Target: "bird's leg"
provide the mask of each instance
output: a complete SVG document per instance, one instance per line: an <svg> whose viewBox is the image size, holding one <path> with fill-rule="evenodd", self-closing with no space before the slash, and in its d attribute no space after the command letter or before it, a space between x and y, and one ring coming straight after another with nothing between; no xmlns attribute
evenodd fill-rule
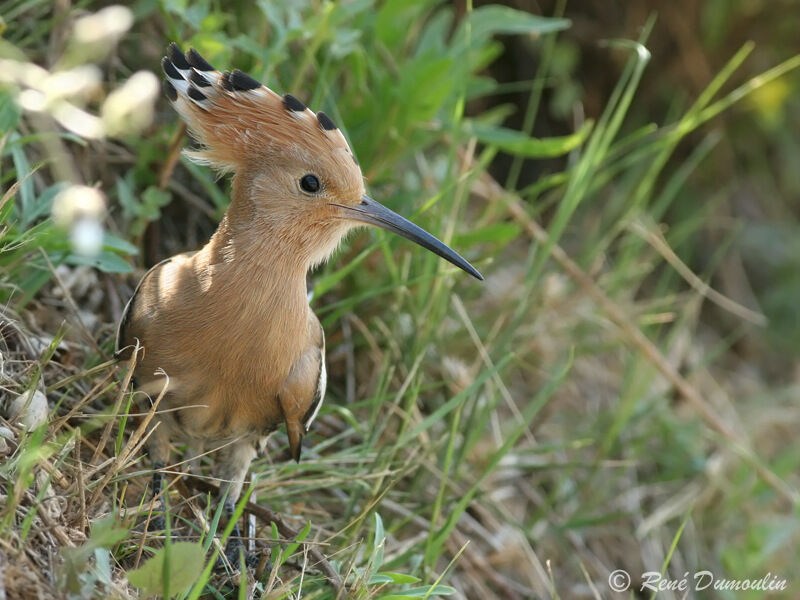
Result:
<svg viewBox="0 0 800 600"><path fill-rule="evenodd" d="M197 475L199 470L199 459L204 451L204 444L200 441L192 441L187 447L185 454L184 454L186 466L184 471L192 475Z"/></svg>
<svg viewBox="0 0 800 600"><path fill-rule="evenodd" d="M248 564L250 561L247 555L247 549L242 538L239 520L236 520L226 545L225 549L225 553L229 563L234 567L240 566L240 551L244 552L245 556L245 560ZM224 499L223 509L227 519L232 518L235 510L236 502L229 497Z"/></svg>
<svg viewBox="0 0 800 600"><path fill-rule="evenodd" d="M222 449L217 459L217 477L221 480L220 492L224 498L223 509L228 518L232 517L237 503L240 497L245 477L252 461L255 456L255 450L251 442L237 441ZM239 552L245 548L241 535L241 530L237 521L234 526L226 546L226 557L234 567L239 565Z"/></svg>
<svg viewBox="0 0 800 600"><path fill-rule="evenodd" d="M165 522L166 504L162 494L163 482L163 474L160 470L164 468L169 457L169 442L166 428L162 424L158 426L153 425L151 433L148 439L148 451L152 464L153 471L152 480L152 501L158 499L158 507L156 510L158 514L152 515L148 525L148 531L159 531L164 529L166 524Z"/></svg>
<svg viewBox="0 0 800 600"><path fill-rule="evenodd" d="M152 492L151 500L154 502L158 499L158 506L154 508L153 512L158 514L152 514L147 527L149 531L160 531L164 529L166 525L165 520L165 516L166 508L163 496L159 497L162 491L163 485L163 475L160 470L165 467L165 463L160 461L153 461L152 465L153 471L151 484Z"/></svg>

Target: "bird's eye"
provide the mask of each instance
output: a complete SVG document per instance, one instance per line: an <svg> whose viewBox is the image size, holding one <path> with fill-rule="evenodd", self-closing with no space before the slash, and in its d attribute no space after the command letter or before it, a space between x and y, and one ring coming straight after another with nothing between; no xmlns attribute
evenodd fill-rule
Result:
<svg viewBox="0 0 800 600"><path fill-rule="evenodd" d="M316 175L310 174L305 174L300 180L300 186L303 191L310 193L317 193L320 189L320 184L319 180Z"/></svg>

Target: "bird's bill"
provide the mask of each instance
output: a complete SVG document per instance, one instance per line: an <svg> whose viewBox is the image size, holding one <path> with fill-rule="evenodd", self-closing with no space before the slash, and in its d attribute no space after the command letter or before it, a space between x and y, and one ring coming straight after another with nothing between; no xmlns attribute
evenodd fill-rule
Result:
<svg viewBox="0 0 800 600"><path fill-rule="evenodd" d="M466 260L445 244L429 233L403 217L392 211L373 199L365 195L359 204L352 206L339 205L349 219L378 227L397 234L429 250L463 270L479 280L484 280L483 276Z"/></svg>

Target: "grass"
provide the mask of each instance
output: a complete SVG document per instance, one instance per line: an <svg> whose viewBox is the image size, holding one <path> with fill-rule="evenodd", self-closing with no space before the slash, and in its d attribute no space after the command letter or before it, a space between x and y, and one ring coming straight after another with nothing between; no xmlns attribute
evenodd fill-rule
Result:
<svg viewBox="0 0 800 600"><path fill-rule="evenodd" d="M763 311L722 294L713 284L738 237L728 223L713 253L698 260L696 242L719 225L720 198L706 197L688 208L681 201L722 143L721 116L800 67L797 55L749 79L735 79L755 47L745 43L690 104L675 100L666 117L640 123L642 82L652 58L647 48L658 21L647 20L637 40L604 43L619 77L596 120L577 121L568 135L532 138L561 40L571 33L560 2L553 17L539 17L496 6L471 7L459 13L439 2L259 3L221 12L208 3L138 1L111 20L97 40L79 39L78 12L57 12L47 1L4 1L0 8L6 28L0 49L0 300L0 384L5 410L0 432L4 502L0 514L0 586L9 597L135 597L153 594L184 598L333 598L337 594L319 567L321 555L355 598L461 598L609 597L608 573L658 571L675 578L708 568L716 577L761 579L769 572L789 579L789 599L800 537L796 384L773 379L736 349L743 339L765 337ZM151 517L144 425L158 407L140 407L125 375L110 358L115 324L144 267L207 240L227 203L227 183L179 155L187 140L175 114L144 84L123 88L136 72L155 70L166 43L175 39L195 47L215 64L241 68L281 92L291 92L341 123L369 181L370 193L460 249L487 277L478 285L433 256L379 231L359 235L313 276L315 310L327 331L329 392L299 465L287 460L285 436L277 431L255 463L247 497L239 505L263 562L254 570L214 569L221 544L233 530L207 495L212 455L203 459L197 479L168 468L169 538L145 534L141 524ZM504 55L499 34L533 36L544 57L535 79L529 81L522 132L502 126L511 107L484 108L503 89L485 70ZM70 237L77 221L102 224L104 234L91 258L79 252ZM533 158L560 165L526 187L516 186ZM513 158L507 180L499 183L491 166L503 153ZM92 190L102 191L103 211L88 211Z"/></svg>

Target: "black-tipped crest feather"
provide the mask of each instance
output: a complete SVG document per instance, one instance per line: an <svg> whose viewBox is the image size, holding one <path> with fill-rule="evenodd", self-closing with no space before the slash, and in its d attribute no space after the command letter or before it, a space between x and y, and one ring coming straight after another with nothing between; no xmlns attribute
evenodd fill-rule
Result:
<svg viewBox="0 0 800 600"><path fill-rule="evenodd" d="M238 69L235 69L230 76L230 82L233 89L237 91L247 91L262 87L261 83Z"/></svg>
<svg viewBox="0 0 800 600"><path fill-rule="evenodd" d="M176 101L178 96L177 91L173 85L170 81L166 79L162 81L162 86L165 94L172 102Z"/></svg>
<svg viewBox="0 0 800 600"><path fill-rule="evenodd" d="M305 146L317 152L343 147L352 158L352 152L332 119L323 112L314 113L298 98L289 94L281 96L240 70L219 72L195 50L190 49L182 56L177 45L172 44L167 49L167 56L162 59L162 66L170 85L164 84L165 94L174 102L177 109L199 143L201 149L190 151L192 159L225 171L237 171L246 163L253 152L260 152L265 144L275 148L276 144ZM222 135L222 130L234 133ZM353 181L361 178L354 174ZM353 156L353 165L358 165Z"/></svg>
<svg viewBox="0 0 800 600"><path fill-rule="evenodd" d="M228 91L234 91L232 83L230 79L232 74L228 71L222 73L220 81L223 88Z"/></svg>
<svg viewBox="0 0 800 600"><path fill-rule="evenodd" d="M161 62L162 68L166 75L173 79L180 80L184 79L180 73L173 64L168 57L164 57Z"/></svg>
<svg viewBox="0 0 800 600"><path fill-rule="evenodd" d="M212 85L210 81L204 76L197 71L193 71L190 76L190 82L200 87L207 87Z"/></svg>
<svg viewBox="0 0 800 600"><path fill-rule="evenodd" d="M188 89L187 93L190 98L196 101L203 101L207 99L207 97L195 88L190 86Z"/></svg>
<svg viewBox="0 0 800 600"><path fill-rule="evenodd" d="M168 46L167 51L169 57L174 66L182 70L186 70L192 67L187 61L186 58L182 52L177 44L173 42Z"/></svg>
<svg viewBox="0 0 800 600"><path fill-rule="evenodd" d="M305 111L307 107L298 99L292 95L287 93L283 97L283 103L287 110L294 112L300 112Z"/></svg>
<svg viewBox="0 0 800 600"><path fill-rule="evenodd" d="M214 71L215 69L212 65L205 60L193 47L186 54L186 58L188 63L194 68L200 71Z"/></svg>
<svg viewBox="0 0 800 600"><path fill-rule="evenodd" d="M317 118L319 122L321 127L326 130L334 130L338 128L333 121L328 117L329 116L320 110L317 114Z"/></svg>

